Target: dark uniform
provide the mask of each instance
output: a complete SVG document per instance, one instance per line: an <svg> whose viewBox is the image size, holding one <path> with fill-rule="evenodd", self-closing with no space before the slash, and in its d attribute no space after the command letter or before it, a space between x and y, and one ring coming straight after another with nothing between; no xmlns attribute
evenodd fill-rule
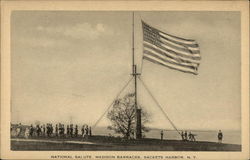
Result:
<svg viewBox="0 0 250 160"><path fill-rule="evenodd" d="M76 124L75 129L75 137L78 137L78 126Z"/></svg>
<svg viewBox="0 0 250 160"><path fill-rule="evenodd" d="M161 140L163 140L163 129L161 132Z"/></svg>
<svg viewBox="0 0 250 160"><path fill-rule="evenodd" d="M218 143L222 143L223 135L224 134L220 131L222 130L219 130L218 137Z"/></svg>

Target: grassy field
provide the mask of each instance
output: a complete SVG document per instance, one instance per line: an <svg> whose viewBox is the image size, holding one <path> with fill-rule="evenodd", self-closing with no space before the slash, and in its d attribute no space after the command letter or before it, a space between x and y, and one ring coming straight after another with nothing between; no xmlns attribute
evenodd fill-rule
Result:
<svg viewBox="0 0 250 160"><path fill-rule="evenodd" d="M241 151L241 145L229 144L220 144L213 142L188 142L177 140L170 140L148 139L149 138L138 140L128 140L120 138L111 137L103 136L92 136L87 139L79 138L74 138L70 139L64 138L44 138L26 139L28 140L22 139L11 139L11 150L17 150L24 151L28 150L33 151L35 150L54 151L70 150L75 151L82 151L86 150L91 151Z"/></svg>

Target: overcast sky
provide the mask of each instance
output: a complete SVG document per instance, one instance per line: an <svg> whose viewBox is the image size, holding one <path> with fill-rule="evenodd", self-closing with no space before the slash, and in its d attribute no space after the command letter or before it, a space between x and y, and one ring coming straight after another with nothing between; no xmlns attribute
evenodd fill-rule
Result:
<svg viewBox="0 0 250 160"><path fill-rule="evenodd" d="M16 11L12 13L11 29L12 91L12 122L20 122L28 124L38 121L55 123L60 122L69 123L70 119L75 123L93 125L113 100L116 95L129 79L131 70L132 12L109 12L53 11ZM170 34L185 38L194 39L199 43L202 59L197 75L179 72L147 61L143 61L142 78L163 108L178 128L183 129L240 129L241 108L240 99L240 16L239 12L135 12L135 45L136 63L141 71L142 41L141 18L147 23ZM138 87L138 103L151 114L151 122L147 125L166 129L172 129L171 125L164 117L140 83ZM106 117L97 125L104 126L109 123ZM132 84L125 92L129 92L132 87Z"/></svg>

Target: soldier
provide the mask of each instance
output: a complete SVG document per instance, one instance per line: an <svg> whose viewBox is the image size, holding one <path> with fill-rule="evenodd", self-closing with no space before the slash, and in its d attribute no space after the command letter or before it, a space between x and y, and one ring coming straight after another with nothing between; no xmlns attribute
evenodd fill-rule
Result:
<svg viewBox="0 0 250 160"><path fill-rule="evenodd" d="M70 127L70 135L72 139L73 136L73 124L71 124Z"/></svg>
<svg viewBox="0 0 250 160"><path fill-rule="evenodd" d="M75 137L78 137L78 126L76 124L75 129Z"/></svg>
<svg viewBox="0 0 250 160"><path fill-rule="evenodd" d="M223 135L224 134L220 131L222 130L219 130L218 137L218 143L222 143Z"/></svg>
<svg viewBox="0 0 250 160"><path fill-rule="evenodd" d="M62 125L63 124L59 123L59 132L60 138L62 135Z"/></svg>
<svg viewBox="0 0 250 160"><path fill-rule="evenodd" d="M83 138L84 135L84 124L81 129L81 134Z"/></svg>
<svg viewBox="0 0 250 160"><path fill-rule="evenodd" d="M34 129L32 124L30 127L30 137L34 136L33 135Z"/></svg>
<svg viewBox="0 0 250 160"><path fill-rule="evenodd" d="M44 123L43 126L43 136L46 136L46 128Z"/></svg>
<svg viewBox="0 0 250 160"><path fill-rule="evenodd" d="M50 135L53 135L53 125L51 123L50 126L51 130Z"/></svg>
<svg viewBox="0 0 250 160"><path fill-rule="evenodd" d="M86 125L85 130L86 135L88 136L89 128L88 130L88 125Z"/></svg>
<svg viewBox="0 0 250 160"><path fill-rule="evenodd" d="M24 137L27 139L29 136L29 128L27 126L25 130Z"/></svg>
<svg viewBox="0 0 250 160"><path fill-rule="evenodd" d="M37 131L36 129L37 133L38 138L39 137L41 132L41 129L39 125L37 125Z"/></svg>
<svg viewBox="0 0 250 160"><path fill-rule="evenodd" d="M187 131L186 130L184 134L185 140L186 142L188 139Z"/></svg>
<svg viewBox="0 0 250 160"><path fill-rule="evenodd" d="M50 137L50 127L48 123L46 125L47 137Z"/></svg>
<svg viewBox="0 0 250 160"><path fill-rule="evenodd" d="M21 126L18 125L16 129L16 135L18 138L21 134Z"/></svg>
<svg viewBox="0 0 250 160"><path fill-rule="evenodd" d="M62 136L64 137L65 128L64 127L64 123L62 126Z"/></svg>
<svg viewBox="0 0 250 160"><path fill-rule="evenodd" d="M22 125L23 124L19 123L19 127L17 128L19 128L18 137L20 137L22 133L23 128L22 130Z"/></svg>
<svg viewBox="0 0 250 160"><path fill-rule="evenodd" d="M69 125L67 125L67 137L69 137L70 133Z"/></svg>
<svg viewBox="0 0 250 160"><path fill-rule="evenodd" d="M163 131L162 129L160 135L161 133L161 140L163 140Z"/></svg>
<svg viewBox="0 0 250 160"><path fill-rule="evenodd" d="M184 134L182 130L181 135L183 142L184 140Z"/></svg>
<svg viewBox="0 0 250 160"><path fill-rule="evenodd" d="M90 126L89 129L89 135L92 136L92 131Z"/></svg>
<svg viewBox="0 0 250 160"><path fill-rule="evenodd" d="M192 140L192 136L191 132L189 132L188 137L191 142Z"/></svg>
<svg viewBox="0 0 250 160"><path fill-rule="evenodd" d="M58 124L56 124L55 130L55 134L57 138L58 136Z"/></svg>

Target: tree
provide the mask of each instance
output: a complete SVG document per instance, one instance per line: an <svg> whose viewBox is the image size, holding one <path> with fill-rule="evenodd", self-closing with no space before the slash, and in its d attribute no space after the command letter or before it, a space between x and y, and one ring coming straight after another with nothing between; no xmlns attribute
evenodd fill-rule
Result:
<svg viewBox="0 0 250 160"><path fill-rule="evenodd" d="M113 106L112 110L109 111L107 116L110 121L111 121L112 125L107 127L109 128L107 129L113 130L117 133L123 134L122 135L126 138L131 138L135 132L136 126L136 110L134 102L135 100L135 95L130 93L130 94L125 95L124 97L120 99L116 99L113 105ZM142 130L145 132L149 131L148 130L148 129L143 125L149 121L149 115L146 111L142 109L141 114Z"/></svg>

